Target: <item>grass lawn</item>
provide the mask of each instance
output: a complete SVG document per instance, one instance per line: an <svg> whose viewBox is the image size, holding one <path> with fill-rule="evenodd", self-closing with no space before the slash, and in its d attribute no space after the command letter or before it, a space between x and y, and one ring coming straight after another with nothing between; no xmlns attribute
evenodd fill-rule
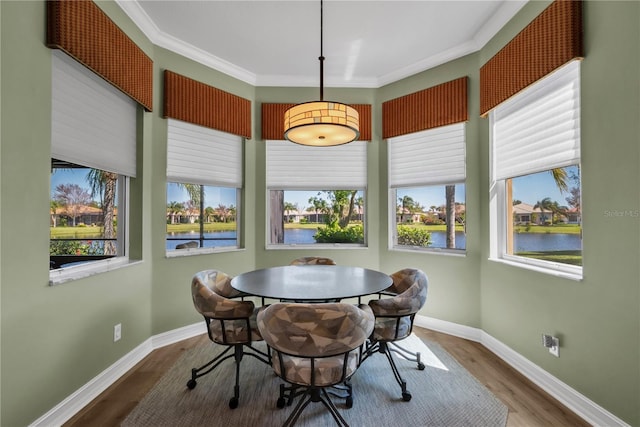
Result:
<svg viewBox="0 0 640 427"><path fill-rule="evenodd" d="M103 228L96 226L70 227L60 227L50 227L50 235L52 239L59 238L74 238L87 239L101 237L103 233ZM204 228L205 232L225 231L232 231L236 230L236 222L229 222L227 223L208 223L204 224ZM200 226L199 224L167 224L167 232L172 233L178 233L194 231L199 232Z"/></svg>
<svg viewBox="0 0 640 427"><path fill-rule="evenodd" d="M549 234L581 234L581 226L577 224L556 224L548 226L544 225L533 225L527 226L519 225L514 227L514 232L519 233L526 233Z"/></svg>
<svg viewBox="0 0 640 427"><path fill-rule="evenodd" d="M229 231L236 231L236 222L219 223L218 222L214 223L204 223L204 232ZM180 233L200 230L200 224L167 224L167 232L172 233Z"/></svg>
<svg viewBox="0 0 640 427"><path fill-rule="evenodd" d="M519 252L514 255L530 258L538 259L546 261L574 265L578 266L582 266L582 251L571 251L556 251L536 252L538 251Z"/></svg>
<svg viewBox="0 0 640 427"><path fill-rule="evenodd" d="M50 227L50 236L52 239L59 238L84 238L88 239L92 238L101 237L103 234L103 228L98 226L69 227L65 226L61 226L57 227Z"/></svg>
<svg viewBox="0 0 640 427"><path fill-rule="evenodd" d="M420 223L404 223L399 225L412 228L419 229L423 229L429 231L439 231L446 232L446 224L431 225L427 225ZM464 231L464 226L456 223L455 230L460 232Z"/></svg>

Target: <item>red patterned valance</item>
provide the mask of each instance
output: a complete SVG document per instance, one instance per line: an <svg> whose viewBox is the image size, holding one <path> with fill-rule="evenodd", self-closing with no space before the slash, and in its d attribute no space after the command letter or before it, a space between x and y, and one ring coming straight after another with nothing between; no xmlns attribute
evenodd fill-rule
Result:
<svg viewBox="0 0 640 427"><path fill-rule="evenodd" d="M118 88L143 106L148 111L152 111L153 95L153 62L123 31L118 28L104 12L92 1L82 0L48 0L47 5L47 39L46 43L48 47L62 50Z"/></svg>
<svg viewBox="0 0 640 427"><path fill-rule="evenodd" d="M164 76L164 105L163 118L168 117L203 126L251 139L251 101L165 69Z"/></svg>
<svg viewBox="0 0 640 427"><path fill-rule="evenodd" d="M284 114L286 110L297 104L289 103L262 103L262 134L261 136L263 140L284 140ZM371 127L372 123L371 118L371 104L348 104L358 112L360 124L360 135L358 140L363 141L371 141Z"/></svg>
<svg viewBox="0 0 640 427"><path fill-rule="evenodd" d="M583 57L582 16L582 0L557 0L549 6L480 69L480 114L485 115L492 109L520 91L573 59Z"/></svg>
<svg viewBox="0 0 640 427"><path fill-rule="evenodd" d="M468 121L467 83L468 77L463 77L458 79L448 82L417 92L387 101L382 104L382 123L384 139L456 123Z"/></svg>

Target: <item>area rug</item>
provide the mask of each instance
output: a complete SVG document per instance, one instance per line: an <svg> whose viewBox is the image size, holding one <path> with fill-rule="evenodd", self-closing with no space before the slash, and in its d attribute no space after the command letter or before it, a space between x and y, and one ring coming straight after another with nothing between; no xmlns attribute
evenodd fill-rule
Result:
<svg viewBox="0 0 640 427"><path fill-rule="evenodd" d="M416 368L416 363L397 358L401 375L407 380L408 390L413 396L408 403L402 400L400 387L396 382L387 360L382 354L375 354L364 362L352 379L353 389L353 406L347 410L343 399L336 398L335 404L351 427L390 426L425 427L429 426L448 427L466 426L475 427L497 427L506 425L508 410L505 406L437 344L412 335L402 342L404 346L420 351L426 367L422 372ZM228 403L233 394L234 376L234 363L229 359L211 373L199 379L196 387L190 391L186 386L192 367L199 367L220 351L222 347L208 343L187 351L141 401L121 424L125 427L154 426L236 426L249 427L282 425L294 406L277 409L276 404L281 380L275 376L270 367L252 357L245 357L241 363L240 402L238 409L230 410ZM310 403L295 426L308 427L336 426L335 422L321 403Z"/></svg>

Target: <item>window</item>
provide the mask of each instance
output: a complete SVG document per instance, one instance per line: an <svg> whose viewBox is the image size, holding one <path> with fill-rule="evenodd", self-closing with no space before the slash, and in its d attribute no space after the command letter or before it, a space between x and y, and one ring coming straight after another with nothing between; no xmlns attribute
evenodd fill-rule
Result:
<svg viewBox="0 0 640 427"><path fill-rule="evenodd" d="M344 145L329 147L307 147L284 141L267 141L267 172L268 206L267 244L276 246L291 245L345 245L364 246L366 242L366 142L359 141Z"/></svg>
<svg viewBox="0 0 640 427"><path fill-rule="evenodd" d="M174 119L168 119L167 177L166 250L174 255L193 253L188 249L226 250L240 247L238 220L240 216L239 208L241 199L243 162L242 138L234 135Z"/></svg>
<svg viewBox="0 0 640 427"><path fill-rule="evenodd" d="M137 104L117 89L61 51L52 51L52 108L50 242L50 280L52 284L107 270L117 265L128 262L128 194L129 178L136 177L136 122Z"/></svg>
<svg viewBox="0 0 640 427"><path fill-rule="evenodd" d="M125 223L123 205L127 178L117 174L72 164L54 159L52 160L50 230L50 269L57 269L125 255L124 228L117 225Z"/></svg>
<svg viewBox="0 0 640 427"><path fill-rule="evenodd" d="M432 250L458 252L465 250L466 244L465 163L465 129L464 122L388 139L389 196L390 238L390 247L395 249L416 250Z"/></svg>
<svg viewBox="0 0 640 427"><path fill-rule="evenodd" d="M490 114L492 136L491 155L491 255L492 259L572 277L582 277L582 231L580 169L580 61L574 61L555 71L496 108Z"/></svg>
<svg viewBox="0 0 640 427"><path fill-rule="evenodd" d="M167 226L166 249L169 250L195 248L238 247L237 224L237 211L239 191L233 188L217 187L194 184L168 183L167 188Z"/></svg>

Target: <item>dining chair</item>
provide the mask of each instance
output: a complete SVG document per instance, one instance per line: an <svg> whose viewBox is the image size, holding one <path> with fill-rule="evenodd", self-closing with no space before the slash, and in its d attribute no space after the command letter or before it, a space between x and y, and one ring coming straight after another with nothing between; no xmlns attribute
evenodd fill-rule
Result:
<svg viewBox="0 0 640 427"><path fill-rule="evenodd" d="M295 259L291 261L290 265L336 265L336 263L333 259L325 257L311 256L302 257Z"/></svg>
<svg viewBox="0 0 640 427"><path fill-rule="evenodd" d="M413 353L399 346L398 342L406 338L411 334L416 313L421 309L426 301L428 285L428 279L425 273L419 269L405 268L390 275L393 282L391 286L380 293L380 298L368 302L375 316L375 324L373 332L369 338L366 350L362 358L362 362L372 355L378 352L386 355L396 380L401 388L403 401L410 401L412 397L408 391L406 382L400 374L392 353L399 354L406 359L412 359L418 363L418 369L422 370L426 367L420 360L420 353ZM386 295L390 297L381 298Z"/></svg>
<svg viewBox="0 0 640 427"><path fill-rule="evenodd" d="M296 303L274 303L258 313L258 327L264 339L271 350L272 364L275 373L289 385L280 384L280 392L276 405L279 409L291 404L296 397L301 396L297 404L285 422L283 426L293 426L310 402L321 402L330 413L339 426L348 426L329 395L329 390L335 386L343 386L345 403L348 408L353 404L352 388L349 381L359 367L362 348L373 330L375 316L368 305L357 306L345 303L322 303L318 304Z"/></svg>
<svg viewBox="0 0 640 427"><path fill-rule="evenodd" d="M197 379L211 372L224 361L233 357L235 362L235 383L233 396L229 402L229 408L234 409L239 405L239 387L240 365L244 355L252 356L265 363L270 365L270 355L254 347L251 343L262 340L256 321L257 314L260 309L255 307L253 302L231 299L245 296L230 286L231 276L217 270L204 270L195 274L192 279L191 290L194 307L204 318L209 338L212 342L227 347L223 352L217 355L210 361L201 367L192 369L192 378L186 383L189 389L195 388L197 384Z"/></svg>

